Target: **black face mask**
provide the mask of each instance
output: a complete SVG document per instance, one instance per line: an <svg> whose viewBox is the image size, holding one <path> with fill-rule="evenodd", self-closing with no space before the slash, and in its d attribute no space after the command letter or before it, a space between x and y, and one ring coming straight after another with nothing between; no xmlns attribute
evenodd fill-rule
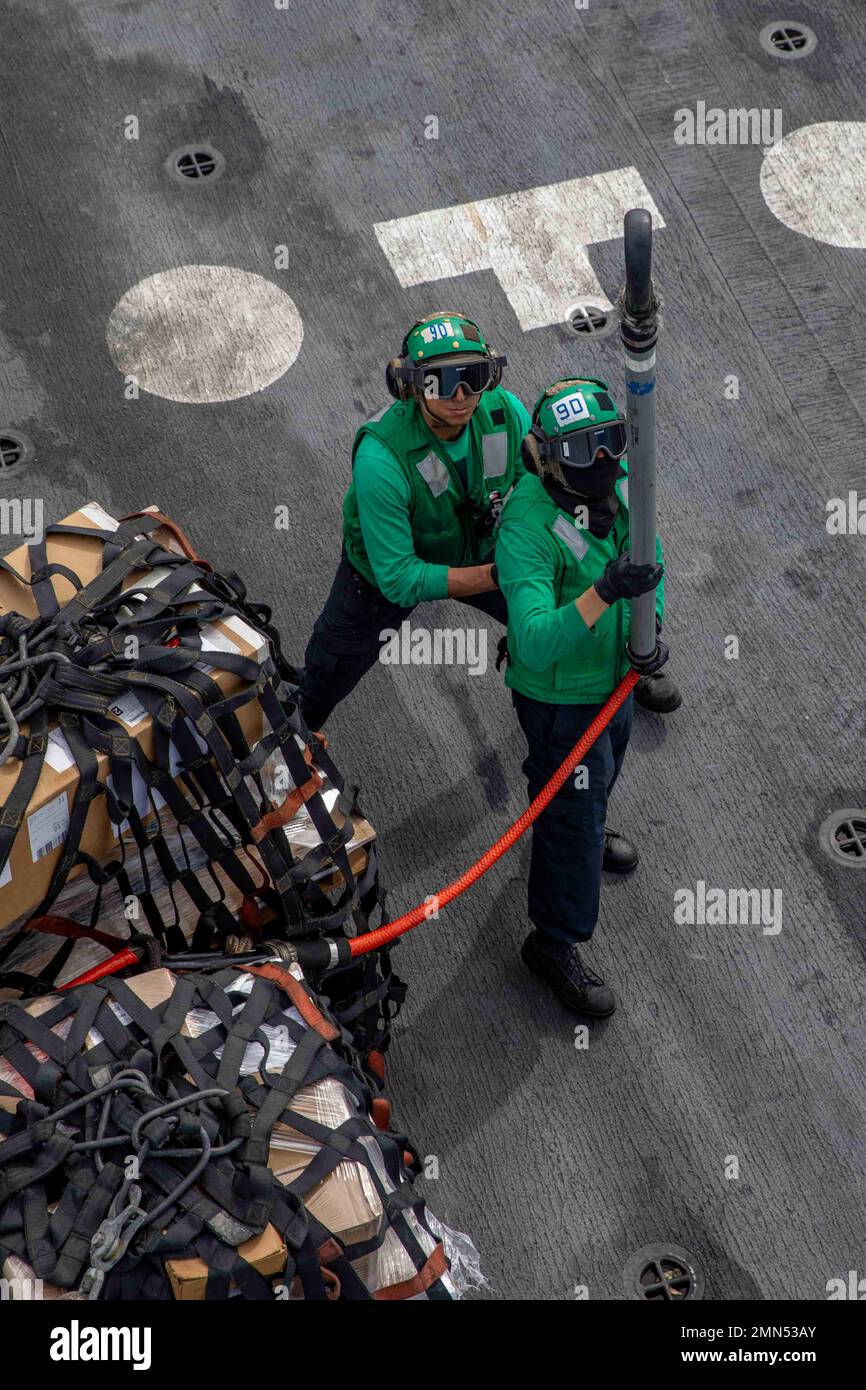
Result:
<svg viewBox="0 0 866 1390"><path fill-rule="evenodd" d="M584 506L588 509L588 530L597 537L604 538L609 534L619 509L619 503L614 490L617 481L622 472L619 461L605 457L584 470L565 469L570 487L565 488L547 473L542 478L543 486L559 508L571 515L575 514L576 508Z"/></svg>

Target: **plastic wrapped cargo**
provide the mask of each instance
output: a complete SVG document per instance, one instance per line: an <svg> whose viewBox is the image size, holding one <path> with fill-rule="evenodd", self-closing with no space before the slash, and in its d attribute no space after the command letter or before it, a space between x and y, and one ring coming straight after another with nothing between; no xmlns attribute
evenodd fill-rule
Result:
<svg viewBox="0 0 866 1390"><path fill-rule="evenodd" d="M51 1289L115 1298L217 1297L390 1299L455 1297L444 1244L429 1222L423 1200L412 1188L419 1160L405 1137L384 1126L381 1108L355 1058L349 1036L311 990L299 968L274 965L178 975L163 969L0 1008L0 1258L24 1262ZM43 1202L47 1221L37 1231L27 1214Z"/></svg>
<svg viewBox="0 0 866 1390"><path fill-rule="evenodd" d="M367 931L382 914L373 829L327 751L325 740L307 729L298 713L296 674L284 656L266 604L251 601L238 575L218 576L176 524L152 507L118 521L91 502L46 531L44 541L10 553L0 574L0 671L15 672L0 728L0 993L43 990L77 977L71 958L87 970L130 942L153 964L166 954L244 951L269 943ZM349 1024L360 1054L382 1056L405 991L383 951L331 973L325 986L334 1011ZM86 896L65 912L63 898L77 875L86 881Z"/></svg>

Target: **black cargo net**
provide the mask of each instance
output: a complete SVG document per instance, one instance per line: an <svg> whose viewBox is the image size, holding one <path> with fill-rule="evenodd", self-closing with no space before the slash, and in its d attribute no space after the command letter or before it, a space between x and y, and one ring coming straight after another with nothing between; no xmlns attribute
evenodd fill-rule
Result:
<svg viewBox="0 0 866 1390"><path fill-rule="evenodd" d="M361 1299L451 1298L454 1291L439 1228L411 1187L419 1160L405 1137L390 1130L387 1102L372 1097L366 1076L354 1065L349 1036L310 990L298 969L269 964L247 970L239 966L176 976L164 970L82 986L68 994L0 1004L0 1268L13 1275L23 1270L59 1290L75 1290L90 1298L169 1298L173 1261L200 1259L206 1298L226 1298L231 1288L247 1298ZM312 1212L312 1195L340 1167L363 1176L366 1206L361 1224L335 1232ZM338 1103L324 1122L309 1101L335 1087ZM305 1152L296 1166L280 1173L279 1140ZM260 1233L270 1236L272 1257L264 1267L255 1254ZM146 1004L147 991L163 995L161 1002Z"/></svg>
<svg viewBox="0 0 866 1390"><path fill-rule="evenodd" d="M0 988L43 994L54 986L82 937L112 952L129 943L146 948L149 963L189 950L198 956L312 936L333 937L369 931L384 915L373 843L357 875L348 854L357 799L326 752L324 740L306 729L297 707L297 674L284 657L267 605L250 601L237 574L216 575L174 524L158 513L139 513L123 520L115 531L63 524L46 528L46 536L82 535L102 546L101 572L85 586L68 566L49 562L45 540L30 546L31 590L39 616L0 615L0 763L17 762L18 777L0 812L0 872L5 867L43 768L51 728L60 728L77 769L66 840L42 901L0 947ZM323 987L361 1054L386 1051L390 1021L406 993L383 950L325 976ZM203 647L203 629L239 617L266 640L264 659ZM80 845L89 810L100 797L118 836L113 856L97 860ZM55 909L72 869L84 865L94 889L87 921L70 919ZM133 695L150 717L154 746L149 757L111 709ZM315 830L317 844L304 855L296 851L284 828L303 806ZM34 974L26 968L33 932L61 944ZM257 705L262 736L249 742L240 720ZM61 606L51 581L59 573L76 593ZM234 677L232 694L226 694L215 677L220 671ZM130 898L137 903L143 922L127 919ZM98 753L107 760L108 777L98 778ZM157 538L160 526L180 549ZM324 887L320 876L327 865L334 872Z"/></svg>

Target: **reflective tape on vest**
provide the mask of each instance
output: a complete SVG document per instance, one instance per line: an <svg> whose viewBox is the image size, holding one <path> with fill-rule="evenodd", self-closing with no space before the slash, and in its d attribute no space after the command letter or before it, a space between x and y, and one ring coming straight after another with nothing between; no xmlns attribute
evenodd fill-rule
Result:
<svg viewBox="0 0 866 1390"><path fill-rule="evenodd" d="M558 514L552 526L552 531L562 539L578 560L582 560L585 556L589 547L587 540L580 530L566 520L564 516Z"/></svg>
<svg viewBox="0 0 866 1390"><path fill-rule="evenodd" d="M392 402L383 407L365 421L365 424L370 425L377 423L380 421L391 407Z"/></svg>
<svg viewBox="0 0 866 1390"><path fill-rule="evenodd" d="M417 464L418 471L427 483L434 497L438 497L448 490L449 482L449 474L445 464L432 452Z"/></svg>
<svg viewBox="0 0 866 1390"><path fill-rule="evenodd" d="M483 435L482 441L483 463L485 477L497 477L506 472L508 457L508 444L507 431L501 431Z"/></svg>
<svg viewBox="0 0 866 1390"><path fill-rule="evenodd" d="M623 505L628 509L629 502L628 500L629 496L628 491L629 479L626 477L620 484L618 488L618 492Z"/></svg>

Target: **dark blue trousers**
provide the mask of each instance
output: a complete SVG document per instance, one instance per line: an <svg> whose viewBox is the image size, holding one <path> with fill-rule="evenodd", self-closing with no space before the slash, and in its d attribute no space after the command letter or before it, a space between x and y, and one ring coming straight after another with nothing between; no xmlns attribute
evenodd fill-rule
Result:
<svg viewBox="0 0 866 1390"><path fill-rule="evenodd" d="M400 624L415 610L391 602L375 587L354 570L343 550L331 589L307 646L300 686L302 716L311 730L320 729L338 703L347 696L378 659L384 628L399 630ZM504 597L498 589L459 600L506 625L507 611Z"/></svg>
<svg viewBox="0 0 866 1390"><path fill-rule="evenodd" d="M528 916L546 945L570 945L590 939L597 922L601 883L604 831L609 796L619 774L631 730L634 699L631 694L583 759L589 779L585 789L577 789L574 777L569 778L533 826L528 895ZM530 799L536 797L603 706L599 704L553 704L538 701L512 691L513 702L529 747L524 766Z"/></svg>

